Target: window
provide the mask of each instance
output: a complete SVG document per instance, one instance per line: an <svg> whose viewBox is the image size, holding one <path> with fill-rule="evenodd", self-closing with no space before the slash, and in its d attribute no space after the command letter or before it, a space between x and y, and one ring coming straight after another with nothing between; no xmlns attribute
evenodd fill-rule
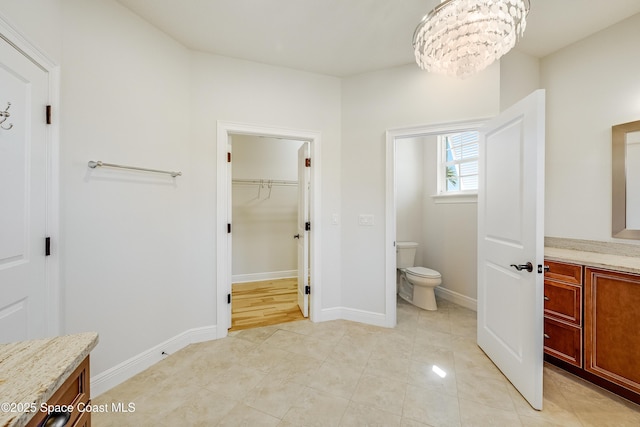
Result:
<svg viewBox="0 0 640 427"><path fill-rule="evenodd" d="M479 144L479 132L475 131L468 131L442 135L438 136L439 162L439 183L438 194L443 195L448 194L475 193L478 188L478 166Z"/></svg>

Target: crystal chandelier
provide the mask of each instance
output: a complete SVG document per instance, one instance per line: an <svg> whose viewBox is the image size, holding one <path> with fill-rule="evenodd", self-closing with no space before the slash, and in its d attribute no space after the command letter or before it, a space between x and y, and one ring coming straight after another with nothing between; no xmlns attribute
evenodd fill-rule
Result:
<svg viewBox="0 0 640 427"><path fill-rule="evenodd" d="M424 17L415 30L413 40L416 60L419 66L426 71L463 78L484 69L512 49L518 39L522 37L526 26L526 18L530 5L529 0L444 0Z"/></svg>

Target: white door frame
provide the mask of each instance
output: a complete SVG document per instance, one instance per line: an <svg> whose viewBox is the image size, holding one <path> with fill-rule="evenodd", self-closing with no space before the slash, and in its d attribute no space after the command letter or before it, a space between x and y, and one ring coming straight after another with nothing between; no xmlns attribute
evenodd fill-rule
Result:
<svg viewBox="0 0 640 427"><path fill-rule="evenodd" d="M311 232L310 237L310 268L311 274L310 319L315 322L321 319L321 241L321 136L320 132L223 121L217 121L216 164L217 169L216 196L217 205L216 212L216 292L217 298L216 307L217 329L218 339L227 336L230 319L227 295L231 293L231 254L228 249L230 236L227 232L227 224L232 222L229 216L229 209L231 193L231 184L227 170L227 146L230 135L237 134L260 136L305 141L309 141L311 160L310 211Z"/></svg>
<svg viewBox="0 0 640 427"><path fill-rule="evenodd" d="M385 245L385 322L387 327L394 327L396 323L396 249L395 245L396 241L396 139L418 137L463 131L480 130L486 122L486 118L477 120L408 127L386 130L386 195Z"/></svg>
<svg viewBox="0 0 640 427"><path fill-rule="evenodd" d="M47 306L47 335L52 336L60 335L64 330L62 322L62 306L59 275L60 252L59 213L59 102L60 72L59 66L33 44L4 17L0 14L0 38L8 43L48 74L48 92L49 103L52 107L52 123L47 126L46 142L47 146L46 159L47 168L46 175L46 233L51 239L51 255L45 258L45 287Z"/></svg>

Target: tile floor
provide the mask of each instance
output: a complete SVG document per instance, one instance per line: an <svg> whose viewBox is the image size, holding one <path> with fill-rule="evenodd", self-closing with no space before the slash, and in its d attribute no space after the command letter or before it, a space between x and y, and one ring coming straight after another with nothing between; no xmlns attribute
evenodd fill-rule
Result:
<svg viewBox="0 0 640 427"><path fill-rule="evenodd" d="M640 406L628 402L549 365L544 368L544 411L538 412L532 409L475 344L476 313L440 299L438 312L426 312L404 302L398 302L398 326L393 330L346 321L316 323L301 321L235 332L223 339L189 346L93 400L93 404L135 403L135 413L94 413L93 427L118 426L398 426L406 427L438 426L640 426ZM433 364L447 373L442 379L432 371Z"/></svg>

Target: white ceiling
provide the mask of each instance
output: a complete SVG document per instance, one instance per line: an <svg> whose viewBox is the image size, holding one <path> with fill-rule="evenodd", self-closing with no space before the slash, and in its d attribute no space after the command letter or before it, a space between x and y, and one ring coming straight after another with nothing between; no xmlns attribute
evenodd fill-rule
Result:
<svg viewBox="0 0 640 427"><path fill-rule="evenodd" d="M345 76L414 62L411 43L414 30L421 18L437 4L440 0L117 0L122 4L190 49L280 66L337 76ZM532 0L525 36L515 48L538 57L542 57L626 18L640 12L640 0Z"/></svg>

